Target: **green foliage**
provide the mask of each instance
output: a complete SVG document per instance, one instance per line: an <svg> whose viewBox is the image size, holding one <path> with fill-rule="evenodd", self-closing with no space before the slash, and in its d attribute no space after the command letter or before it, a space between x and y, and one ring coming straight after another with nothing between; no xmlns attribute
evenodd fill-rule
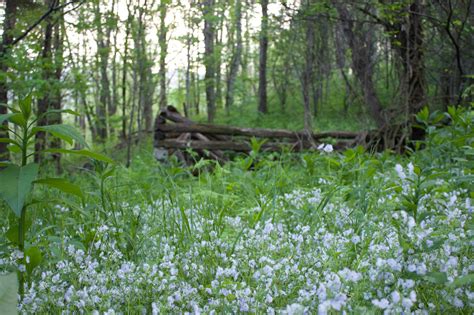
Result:
<svg viewBox="0 0 474 315"><path fill-rule="evenodd" d="M0 307L2 314L9 315L14 315L18 314L17 307L17 296L18 288L17 277L15 273L12 273L4 275L0 275Z"/></svg>
<svg viewBox="0 0 474 315"><path fill-rule="evenodd" d="M34 268L42 262L42 253L38 247L29 245L25 247L25 238L29 225L26 218L28 206L27 202L33 190L33 184L41 184L58 189L67 194L75 195L83 200L84 196L79 186L75 185L64 179L58 178L46 178L36 180L39 170L39 165L35 163L28 163L29 149L33 137L40 131L46 132L71 144L75 142L83 146L87 145L81 134L69 125L58 125L34 126L39 118L33 118L31 109L32 99L31 94L17 102L19 109L11 108L12 113L0 116L0 120L9 122L17 126L19 132L9 129L16 138L12 139L2 138L1 141L9 143L15 147L21 156L21 165L7 164L6 168L0 171L0 196L9 206L17 218L18 224L8 230L8 239L18 245L19 252L24 252L23 256L19 258L21 265L26 266L26 274L31 274ZM67 153L72 153L103 160L112 161L108 158L86 150L65 150L57 149L56 152ZM20 269L19 274L19 289L20 297L23 298L25 283L24 271ZM50 111L43 115L57 114L64 111Z"/></svg>
<svg viewBox="0 0 474 315"><path fill-rule="evenodd" d="M11 165L0 172L0 196L10 207L17 217L20 217L20 215L28 195L31 191L33 183L37 176L39 167L34 162L23 166Z"/></svg>

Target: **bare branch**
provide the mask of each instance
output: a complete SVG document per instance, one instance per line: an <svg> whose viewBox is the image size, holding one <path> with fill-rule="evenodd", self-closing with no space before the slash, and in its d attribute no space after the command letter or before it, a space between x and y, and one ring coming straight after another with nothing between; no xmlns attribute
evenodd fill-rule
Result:
<svg viewBox="0 0 474 315"><path fill-rule="evenodd" d="M64 8L72 4L78 3L79 1L79 5L74 8L76 8L83 4L86 0L73 0L64 4L55 6L54 3L49 8L38 20L27 28L25 32L24 32L18 37L14 40L12 42L11 46L15 46L15 45L26 37L32 31L43 21L48 17L55 12L59 11Z"/></svg>

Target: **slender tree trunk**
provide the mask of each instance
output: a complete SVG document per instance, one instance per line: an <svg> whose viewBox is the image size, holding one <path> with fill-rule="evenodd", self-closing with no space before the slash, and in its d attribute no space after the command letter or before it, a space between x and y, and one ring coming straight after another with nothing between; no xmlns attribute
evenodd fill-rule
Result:
<svg viewBox="0 0 474 315"><path fill-rule="evenodd" d="M267 68L267 60L268 38L268 0L261 0L260 4L261 4L262 15L259 46L259 75L258 98L258 111L261 113L268 113L267 102L267 78L266 74Z"/></svg>
<svg viewBox="0 0 474 315"><path fill-rule="evenodd" d="M62 100L61 89L59 85L61 81L62 74L63 68L63 50L64 34L65 30L64 21L61 17L59 22L55 24L54 29L53 49L54 53L54 81L52 92L51 108L59 111L62 107ZM62 118L60 113L48 116L48 124L62 124ZM53 158L57 170L59 174L62 170L61 165L61 155L58 153L54 153ZM50 146L57 149L61 147L61 140L55 137L51 142Z"/></svg>
<svg viewBox="0 0 474 315"><path fill-rule="evenodd" d="M407 58L405 67L405 71L407 80L408 96L408 101L409 111L412 123L415 123L415 114L418 113L425 104L426 100L425 86L424 59L423 53L424 45L422 23L423 8L420 0L415 0L410 6L408 34L407 35ZM410 136L411 140L422 140L425 134L424 129L412 127L412 131Z"/></svg>
<svg viewBox="0 0 474 315"><path fill-rule="evenodd" d="M191 48L193 36L192 30L188 35L186 41L186 64L185 85L185 98L184 109L186 116L187 117L188 117L191 106L191 53ZM190 22L188 26L193 24ZM189 17L186 19L188 20L191 18Z"/></svg>
<svg viewBox="0 0 474 315"><path fill-rule="evenodd" d="M223 38L223 30L225 15L225 8L222 8L220 3L219 7L220 13L219 20L218 29L216 33L215 53L216 85L216 108L223 108L222 89L222 73L221 69L222 65L222 60Z"/></svg>
<svg viewBox="0 0 474 315"><path fill-rule="evenodd" d="M6 73L8 72L8 61L6 60L10 46L13 40L12 31L14 29L16 22L16 13L17 9L16 4L16 0L7 0L5 4L5 8L3 24L3 28L2 41L0 47L0 71L2 74L0 80L0 105L8 105L8 85ZM9 152L7 148L7 143L0 143L0 160L9 160ZM8 124L9 123L5 122L0 127L0 138L4 137L8 139L8 132L3 128L7 128ZM7 113L7 108L4 106L0 106L0 115Z"/></svg>
<svg viewBox="0 0 474 315"><path fill-rule="evenodd" d="M306 44L305 55L305 66L303 71L302 86L304 109L304 127L306 132L309 137L312 133L312 121L313 119L311 109L311 88L313 80L313 72L315 55L314 51L315 43L315 24L312 16L305 21L306 35L305 39ZM307 3L302 4L305 10L309 10L310 0L303 0Z"/></svg>
<svg viewBox="0 0 474 315"><path fill-rule="evenodd" d="M205 76L206 96L207 106L208 122L212 123L215 117L216 105L215 74L216 73L215 64L214 48L215 30L213 13L214 11L214 0L204 0L203 3L204 31L204 39L205 49L204 60L206 71Z"/></svg>
<svg viewBox="0 0 474 315"><path fill-rule="evenodd" d="M99 96L99 103L96 107L96 124L97 122L96 130L100 141L104 142L108 135L107 118L110 101L110 84L108 74L108 62L110 49L109 36L110 34L107 28L104 32L104 27L102 19L102 12L101 14L99 3L96 1L94 10L95 12L95 21L97 25L97 38L98 58L100 75Z"/></svg>
<svg viewBox="0 0 474 315"><path fill-rule="evenodd" d="M111 101L109 105L108 112L109 118L116 114L118 106L118 77L119 75L117 70L118 66L117 64L118 46L117 40L119 29L117 28L114 33L113 47L114 51L112 59L112 90ZM114 130L113 126L110 126L110 132L114 134Z"/></svg>
<svg viewBox="0 0 474 315"><path fill-rule="evenodd" d="M126 102L127 96L127 76L128 60L129 40L131 24L130 17L126 21L126 33L125 38L124 51L122 61L123 62L122 69L122 84L121 88L122 100L121 104L122 106L122 139L126 140L127 136L127 121L126 108L127 100Z"/></svg>
<svg viewBox="0 0 474 315"><path fill-rule="evenodd" d="M159 105L160 109L164 109L167 105L166 84L167 84L166 73L166 68L167 46L167 31L168 29L165 22L166 17L167 13L167 0L161 0L159 9L160 13L160 18L159 41L160 50L159 67L160 94L159 99Z"/></svg>
<svg viewBox="0 0 474 315"><path fill-rule="evenodd" d="M193 87L193 98L195 113L197 115L199 115L200 111L200 84L198 76L196 73L196 71L192 71L194 72L191 72L191 84Z"/></svg>
<svg viewBox="0 0 474 315"><path fill-rule="evenodd" d="M233 104L234 100L234 95L235 83L241 61L242 52L243 48L242 37L242 5L241 1L235 1L235 46L232 57L228 76L226 93L225 106L226 111L227 115L230 113L230 109Z"/></svg>
<svg viewBox="0 0 474 315"><path fill-rule="evenodd" d="M47 118L45 114L51 107L51 103L53 95L52 88L52 78L54 77L54 73L52 70L52 51L53 29L53 24L51 16L46 19L46 23L44 31L43 45L41 57L42 65L42 79L46 82L47 88L43 91L44 95L38 101L37 115L38 119L37 124L39 126L43 126L48 124ZM42 161L40 153L46 148L46 133L42 131L35 134L35 147L34 162L39 163ZM53 6L56 0L48 0L48 6Z"/></svg>

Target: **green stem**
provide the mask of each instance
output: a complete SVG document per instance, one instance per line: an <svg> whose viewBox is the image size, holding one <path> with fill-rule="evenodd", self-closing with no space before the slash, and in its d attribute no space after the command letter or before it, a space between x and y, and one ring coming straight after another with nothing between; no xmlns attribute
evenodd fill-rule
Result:
<svg viewBox="0 0 474 315"><path fill-rule="evenodd" d="M26 206L23 206L21 212L18 224L18 243L19 251L23 254L23 258L19 260L21 265L26 269L26 255L24 251L25 238L26 230ZM23 168L27 163L27 157L28 135L28 129L26 126L23 130L22 145L22 162L21 164ZM19 288L20 302L23 300L25 287L25 271L19 269Z"/></svg>
<svg viewBox="0 0 474 315"><path fill-rule="evenodd" d="M18 240L19 244L18 243L19 251L24 254L23 255L23 259L22 257L19 262L25 269L26 267L26 255L24 251L25 235L26 225L25 227L26 217L26 206L24 206L21 211L21 214L19 220L18 236ZM25 278L25 271L24 271L20 269L19 272L19 288L20 302L22 301L24 296Z"/></svg>

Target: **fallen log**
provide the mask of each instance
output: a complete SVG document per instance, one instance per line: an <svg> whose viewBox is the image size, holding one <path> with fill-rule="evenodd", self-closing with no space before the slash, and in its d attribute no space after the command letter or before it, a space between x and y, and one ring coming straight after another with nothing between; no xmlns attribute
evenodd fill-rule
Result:
<svg viewBox="0 0 474 315"><path fill-rule="evenodd" d="M183 133L187 132L204 134L209 135L220 135L243 136L262 138L284 138L298 140L304 139L307 137L305 132L297 132L285 130L257 128L243 128L230 126L203 124L176 123L174 124L161 124L157 126L157 130L168 133ZM361 132L336 131L338 132L332 132L312 133L313 139L335 138L342 139L354 139L360 136Z"/></svg>
<svg viewBox="0 0 474 315"><path fill-rule="evenodd" d="M247 143L236 142L232 141L212 141L192 140L167 139L160 141L160 146L164 148L173 149L184 149L207 150L212 150L210 151L219 150L227 151L246 152L250 152L252 149L251 145ZM292 144L288 143L266 143L261 146L261 151L282 151L283 148L286 147L293 151L299 151L302 149L309 149L310 145L306 143L301 146L300 143L296 143Z"/></svg>

